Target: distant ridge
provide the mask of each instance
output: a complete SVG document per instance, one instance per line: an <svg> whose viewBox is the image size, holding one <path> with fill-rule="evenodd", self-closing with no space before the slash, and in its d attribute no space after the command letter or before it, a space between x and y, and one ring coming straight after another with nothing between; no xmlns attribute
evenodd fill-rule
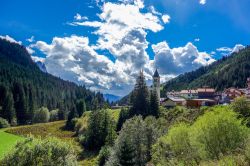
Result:
<svg viewBox="0 0 250 166"><path fill-rule="evenodd" d="M204 86L208 86L220 91L230 87L237 87L242 88L246 86L246 80L250 75L250 46L248 46L237 53L232 53L232 54L217 61L208 66L202 67L194 71L183 74L169 81L162 85L163 87L163 94L166 94L167 91L177 90L188 89L196 88Z"/></svg>

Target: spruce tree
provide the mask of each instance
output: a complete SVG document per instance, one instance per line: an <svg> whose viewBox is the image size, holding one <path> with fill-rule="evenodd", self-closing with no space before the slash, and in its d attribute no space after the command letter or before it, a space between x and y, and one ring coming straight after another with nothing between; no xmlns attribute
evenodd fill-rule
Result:
<svg viewBox="0 0 250 166"><path fill-rule="evenodd" d="M142 115L144 117L148 115L149 113L149 94L148 87L147 87L143 73L143 71L141 71L136 81L136 84L132 94L132 107L130 111L130 116L138 115Z"/></svg>
<svg viewBox="0 0 250 166"><path fill-rule="evenodd" d="M120 165L123 166L134 166L136 165L135 160L135 151L133 147L130 142L126 139L122 142L122 144L120 150L120 154L118 156L118 160Z"/></svg>
<svg viewBox="0 0 250 166"><path fill-rule="evenodd" d="M85 111L86 113L86 105L84 99L80 99L82 100L77 101L76 108L79 116L80 118Z"/></svg>
<svg viewBox="0 0 250 166"><path fill-rule="evenodd" d="M28 119L27 102L25 94L23 87L20 83L15 83L14 88L14 93L13 91L15 104L16 115L18 124L26 124Z"/></svg>
<svg viewBox="0 0 250 166"><path fill-rule="evenodd" d="M2 110L2 117L8 120L9 123L14 124L15 124L16 117L15 113L14 104L13 96L11 92L7 92L5 95L5 97L3 101Z"/></svg>
<svg viewBox="0 0 250 166"><path fill-rule="evenodd" d="M151 89L150 100L150 115L157 117L159 116L159 103L157 93L155 89L153 89L152 91Z"/></svg>

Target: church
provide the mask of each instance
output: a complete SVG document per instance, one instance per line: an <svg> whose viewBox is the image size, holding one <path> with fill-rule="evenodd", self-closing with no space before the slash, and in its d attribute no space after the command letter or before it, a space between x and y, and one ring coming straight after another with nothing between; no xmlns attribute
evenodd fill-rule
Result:
<svg viewBox="0 0 250 166"><path fill-rule="evenodd" d="M153 75L153 82L152 89L156 91L158 98L159 103L160 101L160 76L157 69L156 69Z"/></svg>

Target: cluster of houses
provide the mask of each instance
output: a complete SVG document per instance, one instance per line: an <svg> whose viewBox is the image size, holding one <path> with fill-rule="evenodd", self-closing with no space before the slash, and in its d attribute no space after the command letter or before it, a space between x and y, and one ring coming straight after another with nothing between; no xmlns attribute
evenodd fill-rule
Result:
<svg viewBox="0 0 250 166"><path fill-rule="evenodd" d="M236 98L241 96L245 96L250 99L250 78L248 78L247 81L247 88L240 89L238 88L233 87L226 89L222 92L216 92L216 90L212 88L206 87L204 87L196 89L190 89L186 90L176 91L167 92L166 98L160 98L160 104L166 108L170 108L176 106L185 106L189 108L198 108L202 106L211 106L221 104L225 105L230 103Z"/></svg>

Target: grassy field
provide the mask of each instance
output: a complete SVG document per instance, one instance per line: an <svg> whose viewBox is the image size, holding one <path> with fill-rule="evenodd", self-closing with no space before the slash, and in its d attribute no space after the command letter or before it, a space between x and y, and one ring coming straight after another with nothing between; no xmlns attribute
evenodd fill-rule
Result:
<svg viewBox="0 0 250 166"><path fill-rule="evenodd" d="M6 131L2 129L1 131L0 129L0 159L12 149L16 143L16 142L21 140L25 138L19 136L4 132Z"/></svg>
<svg viewBox="0 0 250 166"><path fill-rule="evenodd" d="M9 128L4 131L0 129L0 144L1 146L4 141L4 145L5 143L7 147L5 149L4 147L0 146L0 156L1 158L1 153L5 152L9 149L14 146L15 142L14 139L19 140L24 139L22 138L30 135L30 134L36 137L40 137L44 138L49 136L58 138L67 141L71 142L74 146L75 150L78 154L79 158L79 165L90 166L96 165L96 164L98 157L98 153L96 152L91 152L84 150L84 148L78 143L77 138L75 134L75 132L64 130L65 121L56 121L58 122L54 122L38 124L22 126L15 127ZM108 110L114 119L117 121L119 117L120 110L118 109L116 110ZM85 126L87 126L88 117L90 113L89 111L84 113L84 116L80 119L82 119ZM9 139L10 136L13 139Z"/></svg>

